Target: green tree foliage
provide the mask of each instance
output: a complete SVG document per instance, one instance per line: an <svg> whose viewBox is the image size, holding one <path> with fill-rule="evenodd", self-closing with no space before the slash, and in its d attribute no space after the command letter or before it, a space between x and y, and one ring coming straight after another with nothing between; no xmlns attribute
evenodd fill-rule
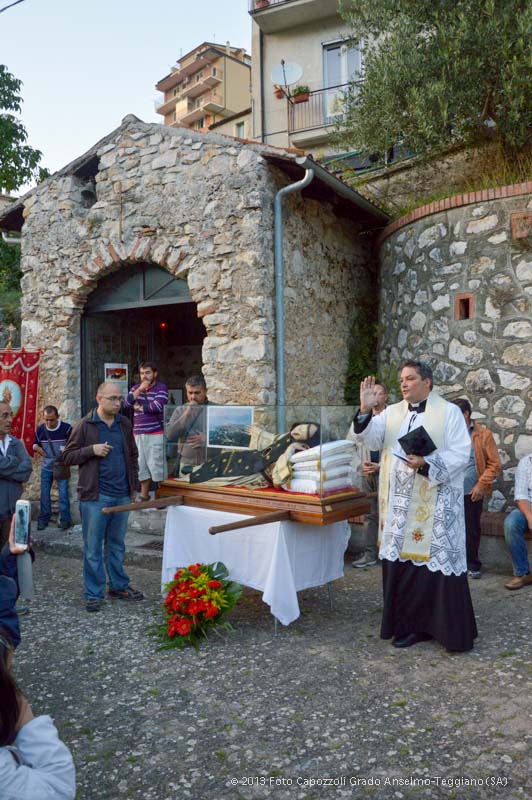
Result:
<svg viewBox="0 0 532 800"><path fill-rule="evenodd" d="M0 239L0 324L6 325L11 324L18 328L20 323L20 281L21 277L20 264L20 245L8 245ZM0 346L5 343L0 341Z"/></svg>
<svg viewBox="0 0 532 800"><path fill-rule="evenodd" d="M7 193L14 192L22 185L34 180L40 181L48 175L47 171L39 166L42 155L40 151L27 145L27 131L17 116L21 112L22 98L20 94L21 82L10 73L5 65L0 65L0 192ZM0 322L4 324L13 324L18 328L20 323L20 247L6 244L0 239Z"/></svg>
<svg viewBox="0 0 532 800"><path fill-rule="evenodd" d="M509 155L532 144L532 3L528 0L342 0L341 13L352 29L353 39L362 42L365 76L363 85L352 87L346 98L346 120L340 124L339 141L344 146L368 150L384 158L392 146L399 143L420 154L457 144L468 145L496 136Z"/></svg>
<svg viewBox="0 0 532 800"><path fill-rule="evenodd" d="M359 298L357 315L350 332L349 342L348 365L344 390L344 398L346 403L355 405L359 403L360 383L367 375L376 374L377 362L378 326L375 317L375 307L368 301L363 302Z"/></svg>
<svg viewBox="0 0 532 800"><path fill-rule="evenodd" d="M22 185L33 180L42 180L48 173L38 166L43 153L27 145L27 133L25 127L17 117L21 110L22 99L20 95L21 81L14 77L8 70L5 65L0 64L0 190L7 193L15 191Z"/></svg>

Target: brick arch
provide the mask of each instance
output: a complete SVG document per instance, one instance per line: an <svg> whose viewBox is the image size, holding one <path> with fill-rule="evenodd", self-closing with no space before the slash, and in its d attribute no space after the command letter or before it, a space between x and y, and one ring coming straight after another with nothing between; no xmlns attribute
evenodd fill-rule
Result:
<svg viewBox="0 0 532 800"><path fill-rule="evenodd" d="M155 231L138 236L130 243L125 242L101 241L97 247L97 253L91 259L89 270L93 278L97 281L127 264L149 262L166 270L175 276L186 279L186 274L176 274L181 263L187 256L182 247L174 246L164 239L158 240Z"/></svg>
<svg viewBox="0 0 532 800"><path fill-rule="evenodd" d="M189 250L172 244L166 237L157 237L155 230L147 229L131 241L99 240L84 264L84 279L81 286L68 292L74 302L72 320L82 313L88 298L102 279L129 266L142 263L149 263L164 270L177 279L185 280L188 285L189 263L193 260ZM210 312L200 310L201 294L189 287L191 299L198 306L198 317Z"/></svg>

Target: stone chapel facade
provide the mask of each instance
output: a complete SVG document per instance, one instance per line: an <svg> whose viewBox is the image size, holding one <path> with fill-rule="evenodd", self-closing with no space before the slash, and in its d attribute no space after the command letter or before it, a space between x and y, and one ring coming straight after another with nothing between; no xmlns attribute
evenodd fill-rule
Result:
<svg viewBox="0 0 532 800"><path fill-rule="evenodd" d="M41 395L44 402L56 403L65 419L76 420L81 414L80 373L84 369L82 325L85 308L100 284L115 275L118 282L143 266L164 271L182 285L204 327L200 364L209 388L209 399L219 403L274 404L276 400L274 305L273 201L278 189L300 178L303 171L295 166L296 153L237 140L214 133L207 134L147 123L131 116L87 153L46 180L7 212L0 225L22 230L22 346L28 349L42 348ZM357 194L350 189L348 201L315 180L308 192L289 195L284 204L286 402L342 405L350 328L356 315L358 297L376 296L375 270L372 259L373 230L387 218L360 197L364 212L357 205ZM126 327L130 333L141 324L141 308L129 312ZM181 306L175 305L164 319L179 320ZM93 393L102 376L100 370L90 389ZM98 324L104 326L109 315L103 314ZM112 325L103 338L113 337ZM172 375L161 376L171 386Z"/></svg>

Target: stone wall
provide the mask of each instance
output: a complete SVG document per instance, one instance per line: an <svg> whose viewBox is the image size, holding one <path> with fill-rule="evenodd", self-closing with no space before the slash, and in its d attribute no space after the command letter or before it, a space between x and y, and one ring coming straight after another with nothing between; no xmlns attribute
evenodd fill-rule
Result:
<svg viewBox="0 0 532 800"><path fill-rule="evenodd" d="M128 116L123 124L84 157L52 176L25 199L22 239L22 344L27 348L43 347L41 396L58 405L63 417L74 421L80 414L80 321L86 299L101 277L139 262L150 262L185 280L207 332L203 347L203 368L212 401L238 403L275 403L273 227L273 197L289 178L262 157L268 149L212 133L202 134L143 122ZM360 243L357 227L338 220L327 203L305 200L298 195L286 200L285 250L287 266L287 395L292 402L341 402L347 358L347 334L359 293L369 290L368 245ZM96 203L87 209L81 198L89 158L98 159L96 174Z"/></svg>
<svg viewBox="0 0 532 800"><path fill-rule="evenodd" d="M300 194L290 195L285 226L287 244L285 251L286 356L287 360L286 395L288 403L313 403L323 405L343 405L345 380L351 329L359 303L366 306L368 296L375 297L376 284L371 265L372 241L370 237L359 237L353 223L335 215L329 205L303 199Z"/></svg>
<svg viewBox="0 0 532 800"><path fill-rule="evenodd" d="M339 175L370 201L387 210L393 216L404 213L404 209L413 207L429 198L442 196L442 187L446 193L462 192L465 186L478 184L478 175L489 173L495 163L500 163L500 152L496 143L488 143L481 147L451 148L436 159L425 159L417 157L407 158L393 162L388 166L357 176L348 173Z"/></svg>
<svg viewBox="0 0 532 800"><path fill-rule="evenodd" d="M409 357L428 360L434 368L437 389L449 398L467 396L476 412L474 416L493 431L499 447L504 470L490 503L490 510L501 510L512 497L515 468L519 458L532 451L532 269L532 184L451 198L412 213L407 220L397 221L385 232L380 249L381 270L380 315L383 331L378 354L382 364L398 363ZM460 297L468 303L472 319L458 319Z"/></svg>

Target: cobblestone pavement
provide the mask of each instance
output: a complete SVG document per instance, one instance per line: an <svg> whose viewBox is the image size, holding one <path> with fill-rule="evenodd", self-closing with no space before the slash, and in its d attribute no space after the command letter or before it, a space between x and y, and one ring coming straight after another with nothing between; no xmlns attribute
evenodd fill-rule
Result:
<svg viewBox="0 0 532 800"><path fill-rule="evenodd" d="M191 797L200 800L358 798L523 798L532 795L532 700L532 588L511 593L503 589L504 575L488 574L471 585L481 635L472 654L450 654L431 641L400 652L378 638L381 604L379 567L356 571L346 564L345 577L334 584L334 610L329 609L325 587L299 593L301 618L274 637L272 619L258 592L247 590L232 616L235 632L223 638L212 637L199 650L159 651L148 630L161 616L158 570L138 562L128 567L133 583L147 593L145 602L108 601L101 613L87 615L81 594L81 560L40 550L35 566L38 595L29 616L22 618L23 641L17 652L16 672L37 713L51 713L77 764L78 800L174 800Z"/></svg>

